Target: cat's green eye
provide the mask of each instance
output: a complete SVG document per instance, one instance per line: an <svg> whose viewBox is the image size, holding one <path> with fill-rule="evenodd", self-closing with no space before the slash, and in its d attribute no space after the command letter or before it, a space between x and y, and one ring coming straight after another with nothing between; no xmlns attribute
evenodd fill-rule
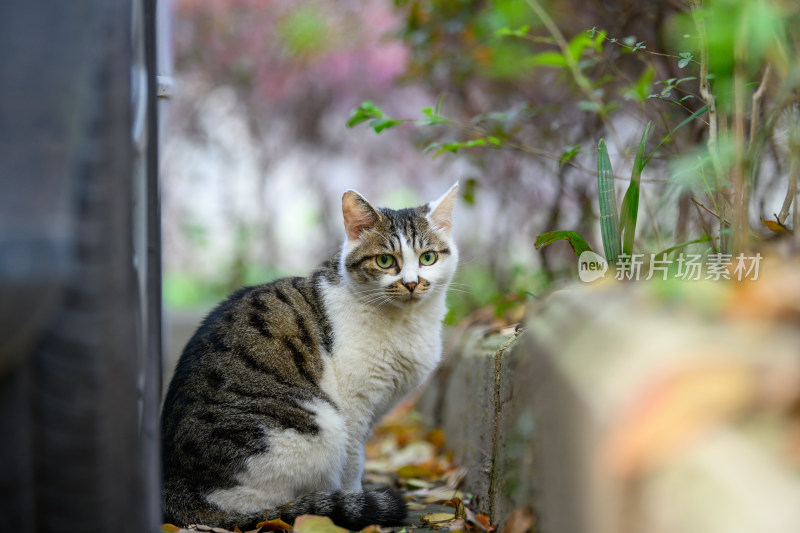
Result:
<svg viewBox="0 0 800 533"><path fill-rule="evenodd" d="M395 262L395 260L393 256L386 254L382 254L377 256L376 257L376 262L378 266L384 269L387 269L393 266Z"/></svg>
<svg viewBox="0 0 800 533"><path fill-rule="evenodd" d="M432 251L428 251L423 253L420 257L420 264L424 266L429 266L436 262L437 258L437 253Z"/></svg>

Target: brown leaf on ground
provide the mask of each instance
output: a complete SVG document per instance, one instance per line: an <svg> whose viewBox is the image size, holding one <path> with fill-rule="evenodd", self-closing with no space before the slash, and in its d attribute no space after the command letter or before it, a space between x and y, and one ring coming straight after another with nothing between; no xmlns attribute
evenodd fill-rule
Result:
<svg viewBox="0 0 800 533"><path fill-rule="evenodd" d="M180 532L183 533L191 531L195 531L205 533L231 533L230 530L225 529L220 527L215 527L199 524L192 524L194 525L189 525L184 529L180 529Z"/></svg>
<svg viewBox="0 0 800 533"><path fill-rule="evenodd" d="M463 503L461 499L456 497L449 500L444 501L440 503L442 505L452 507L456 509L456 516L460 518L464 518L464 507Z"/></svg>
<svg viewBox="0 0 800 533"><path fill-rule="evenodd" d="M457 498L462 499L464 498L464 494L460 491L451 488L443 487L438 489L434 489L427 493L424 499L424 503L440 503Z"/></svg>
<svg viewBox="0 0 800 533"><path fill-rule="evenodd" d="M181 530L181 528L172 524L171 524L166 523L161 526L161 533L172 533L177 532Z"/></svg>
<svg viewBox="0 0 800 533"><path fill-rule="evenodd" d="M326 517L311 515L304 515L297 518L294 525L294 530L299 533L348 533L347 529L336 526L330 518Z"/></svg>
<svg viewBox="0 0 800 533"><path fill-rule="evenodd" d="M494 530L494 527L490 523L490 519L488 515L482 514L477 514L475 517L477 523L479 523L485 531L490 532Z"/></svg>
<svg viewBox="0 0 800 533"><path fill-rule="evenodd" d="M484 533L489 533L495 529L491 525L489 516L484 514L476 514L470 509L462 506L467 523L472 525L477 530Z"/></svg>
<svg viewBox="0 0 800 533"><path fill-rule="evenodd" d="M431 526L435 529L451 523L456 520L456 515L453 513L436 512L432 513L423 514L420 518L423 525Z"/></svg>
<svg viewBox="0 0 800 533"><path fill-rule="evenodd" d="M370 525L363 529L362 529L360 533L382 533L390 531L389 529L384 529L379 526L375 525Z"/></svg>
<svg viewBox="0 0 800 533"><path fill-rule="evenodd" d="M435 473L428 468L418 465L411 464L399 468L396 472L400 477L405 479L414 478L430 478L435 476Z"/></svg>
<svg viewBox="0 0 800 533"><path fill-rule="evenodd" d="M457 519L447 524L448 531L471 531L473 530L472 526L462 519Z"/></svg>
<svg viewBox="0 0 800 533"><path fill-rule="evenodd" d="M258 532L259 533L271 532L276 531L288 531L292 530L292 526L284 521L280 518L278 518L271 520L267 520L263 522L258 523L256 527Z"/></svg>
<svg viewBox="0 0 800 533"><path fill-rule="evenodd" d="M516 508L508 519L502 533L528 533L532 530L534 523L534 518L530 510L526 508Z"/></svg>
<svg viewBox="0 0 800 533"><path fill-rule="evenodd" d="M446 437L443 430L440 428L436 428L427 433L426 439L436 447L440 451L443 449L446 442Z"/></svg>

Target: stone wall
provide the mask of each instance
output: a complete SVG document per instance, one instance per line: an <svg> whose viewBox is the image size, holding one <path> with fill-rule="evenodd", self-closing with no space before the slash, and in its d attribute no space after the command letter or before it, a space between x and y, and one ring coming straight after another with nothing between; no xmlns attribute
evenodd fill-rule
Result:
<svg viewBox="0 0 800 533"><path fill-rule="evenodd" d="M468 470L463 485L502 530L513 510L527 508L536 516L535 530L547 533L668 533L793 532L800 520L800 278L786 267L751 284L693 283L650 283L583 286L555 293L530 308L523 332L485 334L477 329L455 332L449 355L418 403L419 411L435 425L443 428L456 459Z"/></svg>

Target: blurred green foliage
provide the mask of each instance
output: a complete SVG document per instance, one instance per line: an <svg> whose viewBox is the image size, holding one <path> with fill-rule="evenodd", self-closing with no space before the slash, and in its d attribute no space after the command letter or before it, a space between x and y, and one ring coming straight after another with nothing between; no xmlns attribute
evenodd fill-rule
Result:
<svg viewBox="0 0 800 533"><path fill-rule="evenodd" d="M766 228L798 227L797 205L792 223L787 218L795 200L800 172L797 111L800 101L800 5L788 1L744 0L660 2L657 20L647 36L614 35L615 20L577 12L580 2L539 0L484 2L445 0L418 0L398 3L406 21L400 35L414 52L406 76L448 95L448 110L424 108L420 119L391 117L392 126L406 122L426 130L425 152L464 154L480 168L490 169L493 150L515 150L520 156L554 161L585 175L594 173L585 161L585 141L598 146L596 218L603 222L602 237L608 260L635 250L672 253L691 247L704 251L735 253L749 249L772 235L751 218L752 209L786 195L776 224ZM616 198L622 177L612 172L605 136L632 170L618 216ZM578 134L579 142L547 142L559 137L548 126L567 117L584 122L586 135ZM568 240L576 250L590 247L579 234L542 226L537 248L558 240ZM627 3L609 1L620 17L646 17ZM645 217L639 203L643 189L649 189L655 203ZM475 290L497 295L499 290L473 274ZM758 180L766 168L781 173L766 186ZM661 185L651 186L641 177L647 165ZM645 133L632 139L629 117L641 125ZM493 187L504 187L502 178L486 176L474 183L491 182ZM553 271L546 265L545 279L552 279ZM464 197L474 204L475 189ZM673 231L663 228L664 222L674 224ZM515 101L511 110L504 102ZM559 205L550 209L558 216Z"/></svg>

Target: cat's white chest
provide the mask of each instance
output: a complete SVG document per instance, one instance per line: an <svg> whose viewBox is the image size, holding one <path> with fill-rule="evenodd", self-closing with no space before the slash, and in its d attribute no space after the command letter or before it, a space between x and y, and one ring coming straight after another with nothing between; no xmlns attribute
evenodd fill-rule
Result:
<svg viewBox="0 0 800 533"><path fill-rule="evenodd" d="M436 295L405 310L382 310L356 302L344 287L328 286L326 292L326 304L334 333L333 353L326 365L321 387L340 407L353 424L367 430L402 398L422 384L439 362L441 355L441 324L445 311L444 300Z"/></svg>

